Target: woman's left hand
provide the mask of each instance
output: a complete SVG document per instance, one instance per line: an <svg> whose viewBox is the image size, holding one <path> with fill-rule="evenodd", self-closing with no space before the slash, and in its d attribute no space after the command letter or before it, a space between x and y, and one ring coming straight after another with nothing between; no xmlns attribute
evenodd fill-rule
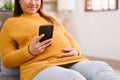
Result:
<svg viewBox="0 0 120 80"><path fill-rule="evenodd" d="M61 58L73 56L78 56L79 54L77 50L78 49L72 48L64 48L63 51L67 52L59 55L57 56L60 58Z"/></svg>

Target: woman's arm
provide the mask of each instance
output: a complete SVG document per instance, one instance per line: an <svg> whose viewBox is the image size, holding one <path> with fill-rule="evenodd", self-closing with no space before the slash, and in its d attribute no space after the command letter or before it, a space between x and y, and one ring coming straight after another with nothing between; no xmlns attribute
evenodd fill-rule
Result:
<svg viewBox="0 0 120 80"><path fill-rule="evenodd" d="M5 67L7 67L11 68L16 67L33 58L35 57L31 55L28 50L28 45L20 49L18 49L18 46L16 42L9 36L10 32L8 28L7 29L7 25L4 25L1 31L0 36L0 53L2 58L2 62Z"/></svg>

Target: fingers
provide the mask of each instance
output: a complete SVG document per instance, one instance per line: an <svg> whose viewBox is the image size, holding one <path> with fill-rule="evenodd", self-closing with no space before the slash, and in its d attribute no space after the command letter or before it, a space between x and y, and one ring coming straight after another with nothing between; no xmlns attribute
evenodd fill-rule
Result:
<svg viewBox="0 0 120 80"><path fill-rule="evenodd" d="M43 34L41 35L36 38L36 42L39 42L41 38L42 39L45 35L46 34Z"/></svg>
<svg viewBox="0 0 120 80"><path fill-rule="evenodd" d="M39 48L39 50L43 50L44 51L46 47L50 46L52 43L52 39L48 39L50 40L47 40L38 44L40 45L38 46Z"/></svg>
<svg viewBox="0 0 120 80"><path fill-rule="evenodd" d="M39 50L43 50L44 52L43 48L44 49L52 44L52 39L47 39L49 40L46 40L42 42L37 43L36 48L39 48Z"/></svg>
<svg viewBox="0 0 120 80"><path fill-rule="evenodd" d="M38 55L43 52L44 52L46 48L52 44L52 39L50 39L40 42L39 41L43 36L44 38L44 34L42 35L40 35L40 36L33 39L29 46L29 52L33 55Z"/></svg>
<svg viewBox="0 0 120 80"><path fill-rule="evenodd" d="M39 40L41 39L46 35L44 34L41 35L36 37L32 40L33 45L34 44L35 44L41 41Z"/></svg>
<svg viewBox="0 0 120 80"><path fill-rule="evenodd" d="M50 46L48 45L52 44L52 39L50 39L40 42L40 46Z"/></svg>
<svg viewBox="0 0 120 80"><path fill-rule="evenodd" d="M72 50L74 48L63 48L64 51L68 52Z"/></svg>
<svg viewBox="0 0 120 80"><path fill-rule="evenodd" d="M61 58L73 56L78 56L78 51L74 48L64 48L63 51L67 52L59 55L57 56L60 58Z"/></svg>
<svg viewBox="0 0 120 80"><path fill-rule="evenodd" d="M66 53L58 55L59 58L61 58L73 56L76 54L73 53Z"/></svg>

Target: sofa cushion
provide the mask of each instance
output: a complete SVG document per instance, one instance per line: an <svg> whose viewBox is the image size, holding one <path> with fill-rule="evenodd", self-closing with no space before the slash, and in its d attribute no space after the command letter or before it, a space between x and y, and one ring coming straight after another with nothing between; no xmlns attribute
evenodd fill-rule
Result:
<svg viewBox="0 0 120 80"><path fill-rule="evenodd" d="M20 80L19 77L0 77L0 80Z"/></svg>
<svg viewBox="0 0 120 80"><path fill-rule="evenodd" d="M18 77L20 74L19 68L5 68L2 63L1 61L1 67L0 76L11 77Z"/></svg>

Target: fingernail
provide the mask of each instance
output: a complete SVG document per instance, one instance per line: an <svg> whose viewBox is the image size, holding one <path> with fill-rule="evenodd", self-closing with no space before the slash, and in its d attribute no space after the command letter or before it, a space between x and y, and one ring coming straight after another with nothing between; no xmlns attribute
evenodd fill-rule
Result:
<svg viewBox="0 0 120 80"><path fill-rule="evenodd" d="M42 34L43 37L45 34Z"/></svg>

